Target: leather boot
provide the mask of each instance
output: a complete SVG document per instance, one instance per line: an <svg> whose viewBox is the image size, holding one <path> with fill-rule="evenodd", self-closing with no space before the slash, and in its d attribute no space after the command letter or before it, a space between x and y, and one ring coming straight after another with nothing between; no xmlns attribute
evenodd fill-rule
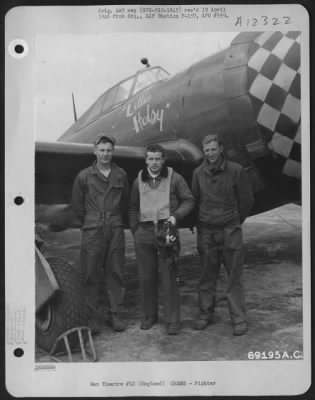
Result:
<svg viewBox="0 0 315 400"><path fill-rule="evenodd" d="M111 313L111 317L110 319L111 325L114 331L119 332L125 331L126 327L124 323L119 316L118 313Z"/></svg>
<svg viewBox="0 0 315 400"><path fill-rule="evenodd" d="M140 329L144 330L148 330L152 328L153 325L157 322L158 322L158 317L156 316L152 316L154 317L149 317L141 321Z"/></svg>
<svg viewBox="0 0 315 400"><path fill-rule="evenodd" d="M233 334L234 336L238 336L245 335L247 332L248 327L247 322L240 322L242 323L235 324L233 330Z"/></svg>
<svg viewBox="0 0 315 400"><path fill-rule="evenodd" d="M213 317L211 314L207 315L204 315L202 314L198 316L194 322L194 329L197 330L203 330L213 321Z"/></svg>

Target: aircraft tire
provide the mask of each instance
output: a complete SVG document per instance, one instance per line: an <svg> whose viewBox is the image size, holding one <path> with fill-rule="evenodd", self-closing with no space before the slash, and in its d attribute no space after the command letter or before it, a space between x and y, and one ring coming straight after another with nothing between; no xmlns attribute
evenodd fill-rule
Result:
<svg viewBox="0 0 315 400"><path fill-rule="evenodd" d="M36 316L36 342L39 347L49 352L52 348L57 338L66 331L73 328L83 326L87 326L87 312L83 292L82 284L79 276L72 266L63 259L55 258L48 258L47 260L61 289L56 295ZM75 333L69 335L68 338L71 348L78 343L78 335ZM62 351L65 349L58 346L58 350ZM65 346L61 342L61 347Z"/></svg>

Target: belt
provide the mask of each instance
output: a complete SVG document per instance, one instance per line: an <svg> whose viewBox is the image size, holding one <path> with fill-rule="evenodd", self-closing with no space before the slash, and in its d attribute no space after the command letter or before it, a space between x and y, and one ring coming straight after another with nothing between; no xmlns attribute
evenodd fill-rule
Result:
<svg viewBox="0 0 315 400"><path fill-rule="evenodd" d="M216 230L223 230L226 225L217 225L209 223L202 222L198 222L200 223L197 223L197 228L211 229Z"/></svg>
<svg viewBox="0 0 315 400"><path fill-rule="evenodd" d="M138 223L144 226L154 226L154 221L141 221ZM159 223L157 224L164 224L167 220L168 219L164 219L156 221Z"/></svg>

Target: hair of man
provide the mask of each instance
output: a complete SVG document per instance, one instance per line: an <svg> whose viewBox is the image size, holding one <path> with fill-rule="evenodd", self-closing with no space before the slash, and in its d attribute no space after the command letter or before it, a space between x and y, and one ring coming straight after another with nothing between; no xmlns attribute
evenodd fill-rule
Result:
<svg viewBox="0 0 315 400"><path fill-rule="evenodd" d="M146 147L146 155L147 157L149 152L153 153L157 153L158 152L162 154L162 158L165 158L165 151L164 149L161 145L157 144L153 144Z"/></svg>
<svg viewBox="0 0 315 400"><path fill-rule="evenodd" d="M111 144L114 149L115 143L115 139L105 134L101 134L97 136L94 142L94 144L95 148L98 144L103 143L111 143Z"/></svg>
<svg viewBox="0 0 315 400"><path fill-rule="evenodd" d="M209 134L203 138L202 142L202 146L203 146L210 143L214 141L218 143L219 146L222 146L222 144L217 134Z"/></svg>

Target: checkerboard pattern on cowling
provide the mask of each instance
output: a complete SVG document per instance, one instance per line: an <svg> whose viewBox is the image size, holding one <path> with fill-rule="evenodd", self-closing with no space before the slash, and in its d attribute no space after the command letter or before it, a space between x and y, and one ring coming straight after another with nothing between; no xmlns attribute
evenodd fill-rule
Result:
<svg viewBox="0 0 315 400"><path fill-rule="evenodd" d="M250 54L248 65L249 92L251 96L253 106L261 132L268 143L271 150L277 154L278 158L282 158L282 173L297 178L301 178L301 133L300 118L301 114L300 73L300 32L294 31L288 32L264 32L256 37L250 49Z"/></svg>

